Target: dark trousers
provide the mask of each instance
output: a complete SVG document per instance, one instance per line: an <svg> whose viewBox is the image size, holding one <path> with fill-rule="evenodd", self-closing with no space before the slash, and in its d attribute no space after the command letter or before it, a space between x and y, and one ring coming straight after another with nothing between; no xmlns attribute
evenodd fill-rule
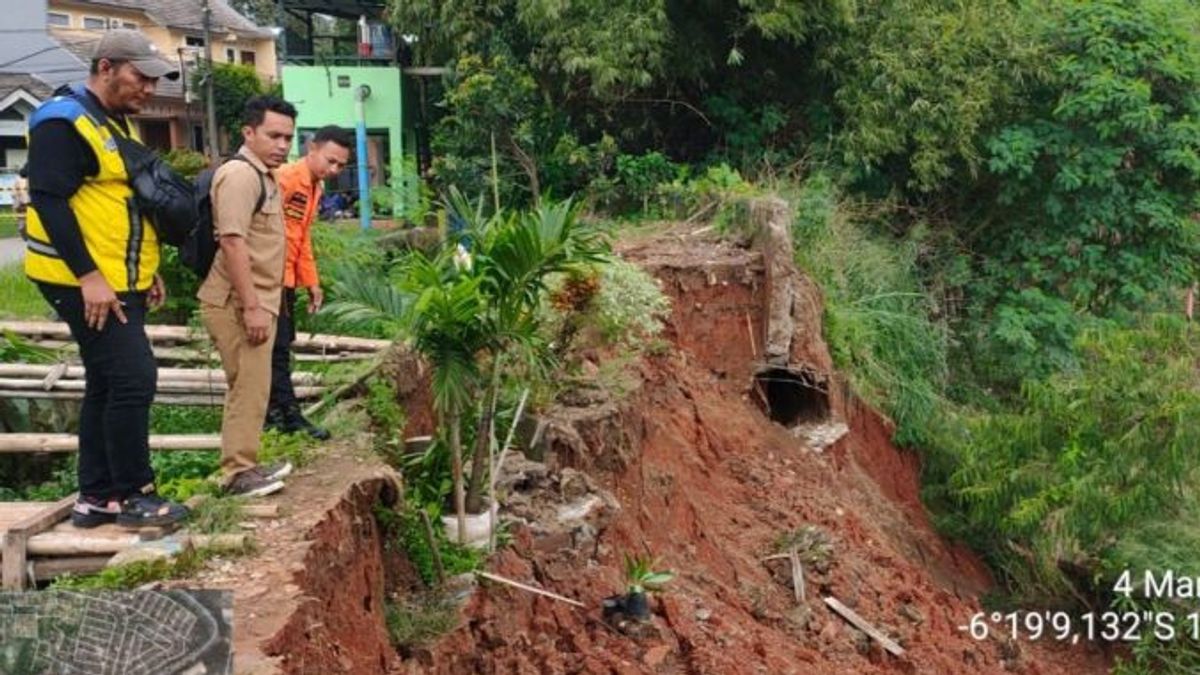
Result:
<svg viewBox="0 0 1200 675"><path fill-rule="evenodd" d="M146 298L144 293L120 293L128 323L122 324L111 313L102 331L91 329L85 324L83 299L80 288L38 284L42 294L66 323L79 348L86 374L85 389L79 424L78 480L80 495L105 499L122 499L154 481L148 446L149 412L156 391L157 369L150 343L145 332Z"/></svg>
<svg viewBox="0 0 1200 675"><path fill-rule="evenodd" d="M286 409L298 403L292 383L291 362L291 347L296 335L294 316L296 293L295 289L284 287L280 310L277 319L277 328L273 345L271 386L269 402L269 409Z"/></svg>

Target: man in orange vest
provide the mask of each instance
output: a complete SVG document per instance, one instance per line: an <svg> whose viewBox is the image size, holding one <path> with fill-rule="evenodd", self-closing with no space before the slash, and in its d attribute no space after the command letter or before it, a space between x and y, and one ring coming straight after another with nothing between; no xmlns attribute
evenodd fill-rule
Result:
<svg viewBox="0 0 1200 675"><path fill-rule="evenodd" d="M329 432L313 424L302 415L292 383L290 358L291 346L295 338L294 308L297 288L306 288L309 296L308 311L311 315L319 310L324 300L312 249L311 226L317 214L322 191L322 181L336 176L348 163L352 139L347 131L335 126L327 126L318 130L307 144L305 157L280 168L277 173L282 194L286 236L286 259L284 269L284 293L279 313L272 357L272 379L269 405L265 426L287 433L304 432L320 440L329 439Z"/></svg>

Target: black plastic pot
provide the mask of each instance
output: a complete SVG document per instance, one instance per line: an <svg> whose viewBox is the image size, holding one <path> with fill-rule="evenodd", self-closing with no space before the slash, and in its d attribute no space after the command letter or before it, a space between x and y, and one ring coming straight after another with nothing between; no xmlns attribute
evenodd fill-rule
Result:
<svg viewBox="0 0 1200 675"><path fill-rule="evenodd" d="M604 619L612 621L624 619L629 619L637 621L648 621L650 616L648 597L644 592L632 593L611 596L602 600L602 611Z"/></svg>
<svg viewBox="0 0 1200 675"><path fill-rule="evenodd" d="M623 595L625 614L630 618L642 621L648 620L650 616L648 597L644 592L633 592Z"/></svg>

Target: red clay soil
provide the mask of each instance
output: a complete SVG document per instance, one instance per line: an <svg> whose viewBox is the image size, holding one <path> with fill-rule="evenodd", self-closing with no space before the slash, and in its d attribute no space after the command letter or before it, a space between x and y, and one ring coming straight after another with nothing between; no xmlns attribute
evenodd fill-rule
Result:
<svg viewBox="0 0 1200 675"><path fill-rule="evenodd" d="M526 528L516 528L512 545L492 559L490 570L585 602L586 610L499 585L483 586L466 606L461 627L427 649L408 654L403 669L416 673L965 673L1106 673L1109 659L1096 648L1057 649L1043 644L1012 644L996 638L977 642L960 629L980 607L977 595L992 584L985 567L969 552L946 543L933 531L918 498L919 458L891 446L888 422L841 390L832 374L831 408L851 428L848 435L822 453L810 450L755 405L747 390L761 346L763 267L755 252L673 235L625 246L622 252L657 275L675 302L669 332L679 351L640 363L641 388L600 416L564 409L556 414L572 421L585 446L552 450L547 463L583 470L616 497L622 508L591 545L577 550L537 541ZM679 575L654 602L651 634L630 638L601 621L600 600L622 590L622 556L650 552ZM805 526L815 526L829 535L833 550L826 570L806 569L807 604L797 605L786 566L761 559L775 552L778 538ZM802 366L828 368L828 353L819 341L819 298L809 285L799 301L797 335L808 336L791 353L808 355ZM904 657L894 657L827 608L821 598L834 596L904 646Z"/></svg>
<svg viewBox="0 0 1200 675"><path fill-rule="evenodd" d="M400 573L397 556L388 554L374 512L376 505L394 503L400 490L396 474L373 455L344 441L327 447L321 458L291 476L285 490L259 502L280 504L283 517L253 522L256 552L248 557L209 560L202 571L188 579L166 585L230 590L234 597L234 670L238 675L362 673L384 673L399 666L384 624L384 599L393 577Z"/></svg>

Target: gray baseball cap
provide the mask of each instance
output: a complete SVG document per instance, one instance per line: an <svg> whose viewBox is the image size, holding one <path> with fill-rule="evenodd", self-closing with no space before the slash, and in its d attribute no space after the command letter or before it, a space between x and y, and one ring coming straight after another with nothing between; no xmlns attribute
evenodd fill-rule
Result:
<svg viewBox="0 0 1200 675"><path fill-rule="evenodd" d="M102 59L128 61L145 76L159 78L164 77L171 80L178 79L180 73L176 67L164 59L159 48L137 30L119 29L107 31L97 45L93 54L93 59Z"/></svg>

